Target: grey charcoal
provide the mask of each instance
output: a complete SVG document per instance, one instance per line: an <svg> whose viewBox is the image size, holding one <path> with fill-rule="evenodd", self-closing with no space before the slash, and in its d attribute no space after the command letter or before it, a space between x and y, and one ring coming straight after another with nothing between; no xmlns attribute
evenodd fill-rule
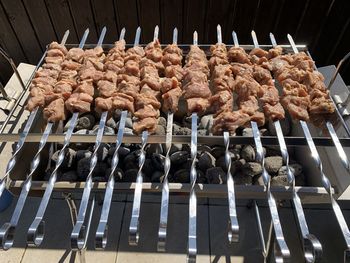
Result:
<svg viewBox="0 0 350 263"><path fill-rule="evenodd" d="M244 128L242 132L242 136L253 137L253 133L252 128Z"/></svg>
<svg viewBox="0 0 350 263"><path fill-rule="evenodd" d="M232 175L233 175L239 172L246 163L247 162L243 159L241 159L239 160L234 161L231 163L231 167L230 171Z"/></svg>
<svg viewBox="0 0 350 263"><path fill-rule="evenodd" d="M125 127L124 132L124 134L127 134L132 135L133 133L133 129L131 128Z"/></svg>
<svg viewBox="0 0 350 263"><path fill-rule="evenodd" d="M76 129L80 130L81 129L90 129L94 126L96 121L94 116L90 114L86 114L86 115L80 117L78 120L76 127Z"/></svg>
<svg viewBox="0 0 350 263"><path fill-rule="evenodd" d="M206 177L209 183L214 184L225 184L227 180L227 175L225 171L220 167L212 167L214 168L209 168L206 172Z"/></svg>
<svg viewBox="0 0 350 263"><path fill-rule="evenodd" d="M159 117L158 120L158 125L160 125L166 129L167 123L166 119L163 117Z"/></svg>
<svg viewBox="0 0 350 263"><path fill-rule="evenodd" d="M64 153L64 158L62 163L60 167L62 169L68 169L72 168L75 164L76 160L76 151L70 148L67 148ZM56 151L52 156L51 159L52 161L57 162L57 161L59 154L60 151Z"/></svg>
<svg viewBox="0 0 350 263"><path fill-rule="evenodd" d="M224 171L228 171L227 170L225 159L225 156L220 156L220 157L216 159L215 166L217 167L221 167Z"/></svg>
<svg viewBox="0 0 350 263"><path fill-rule="evenodd" d="M88 134L89 132L90 131L86 129L82 129L80 130L75 131L77 132L73 132L76 134Z"/></svg>
<svg viewBox="0 0 350 263"><path fill-rule="evenodd" d="M283 176L275 176L271 178L271 185L274 186L288 186L289 184L288 185L288 180L286 175L281 175Z"/></svg>
<svg viewBox="0 0 350 263"><path fill-rule="evenodd" d="M156 125L155 134L158 135L162 135L160 136L165 135L166 132L164 127L161 125Z"/></svg>
<svg viewBox="0 0 350 263"><path fill-rule="evenodd" d="M71 170L69 171L68 171L64 173L57 178L57 181L64 181L73 182L77 181L78 177L76 171L72 170Z"/></svg>
<svg viewBox="0 0 350 263"><path fill-rule="evenodd" d="M306 179L304 174L302 172L300 175L295 178L295 185L300 186L306 186Z"/></svg>
<svg viewBox="0 0 350 263"><path fill-rule="evenodd" d="M119 146L118 153L120 158L122 158L129 154L130 153L130 149L126 147L121 146L120 148ZM113 156L116 148L117 147L113 146L109 148L108 154L111 156Z"/></svg>
<svg viewBox="0 0 350 263"><path fill-rule="evenodd" d="M115 130L113 128L106 126L104 128L104 134L107 135L113 135L115 134ZM90 134L96 134L98 133L99 125L95 125L90 132Z"/></svg>
<svg viewBox="0 0 350 263"><path fill-rule="evenodd" d="M105 177L101 176L94 176L96 177L92 177L92 181L95 182L106 182L107 180Z"/></svg>
<svg viewBox="0 0 350 263"><path fill-rule="evenodd" d="M150 159L145 159L145 162L142 170L145 175L145 176L150 177L151 177L154 170L152 163L152 160Z"/></svg>
<svg viewBox="0 0 350 263"><path fill-rule="evenodd" d="M215 161L216 161L214 157L208 152L204 152L199 156L198 161L198 167L201 171L206 172L206 170L215 166Z"/></svg>
<svg viewBox="0 0 350 263"><path fill-rule="evenodd" d="M242 173L235 174L233 178L236 185L252 185L253 178L250 176L246 175Z"/></svg>
<svg viewBox="0 0 350 263"><path fill-rule="evenodd" d="M163 151L163 148L161 144L148 144L150 145L146 146L146 149L147 155L151 156L154 153L161 153L162 155Z"/></svg>
<svg viewBox="0 0 350 263"><path fill-rule="evenodd" d="M203 136L207 135L207 130L205 129L200 129L197 131L198 135L199 136Z"/></svg>
<svg viewBox="0 0 350 263"><path fill-rule="evenodd" d="M173 131L174 135L191 135L191 129L187 127L182 127L176 124L174 124L173 127Z"/></svg>
<svg viewBox="0 0 350 263"><path fill-rule="evenodd" d="M186 162L189 157L189 153L186 151L180 151L173 153L170 157L170 159L173 165L178 165L183 163Z"/></svg>
<svg viewBox="0 0 350 263"><path fill-rule="evenodd" d="M132 129L133 127L133 123L131 118L129 117L127 117L125 121L125 127L128 128Z"/></svg>
<svg viewBox="0 0 350 263"><path fill-rule="evenodd" d="M153 153L151 159L152 159L152 163L155 169L160 170L164 170L164 168L165 156L162 155L158 153Z"/></svg>
<svg viewBox="0 0 350 263"><path fill-rule="evenodd" d="M77 164L77 175L80 180L85 181L90 170L90 162L91 158L82 158ZM104 177L106 173L107 168L107 164L103 162L97 162L96 166L92 174L92 176L97 177Z"/></svg>
<svg viewBox="0 0 350 263"><path fill-rule="evenodd" d="M213 123L213 115L211 114L209 115L205 115L201 118L200 123L200 128L203 129L208 130L206 131L211 131L211 130Z"/></svg>
<svg viewBox="0 0 350 263"><path fill-rule="evenodd" d="M103 161L107 158L109 150L109 145L105 143L101 143L101 144L97 151L97 157L98 161Z"/></svg>
<svg viewBox="0 0 350 263"><path fill-rule="evenodd" d="M114 119L114 117L113 119L112 117L108 119L106 123L106 127L107 126L113 129L117 129L118 128L118 124Z"/></svg>
<svg viewBox="0 0 350 263"><path fill-rule="evenodd" d="M281 156L270 156L265 158L265 167L268 173L275 174L277 173L280 168L281 168L283 164L283 160Z"/></svg>
<svg viewBox="0 0 350 263"><path fill-rule="evenodd" d="M192 116L187 116L183 118L183 122L182 123L185 128L187 128L191 129L192 123ZM200 118L197 118L197 126L199 123Z"/></svg>
<svg viewBox="0 0 350 263"><path fill-rule="evenodd" d="M295 177L299 176L302 172L302 166L299 164L295 163L293 164L289 164L289 167L293 173ZM287 174L287 168L286 166L282 166L278 171L278 176L286 176Z"/></svg>
<svg viewBox="0 0 350 263"><path fill-rule="evenodd" d="M92 154L92 152L88 150L79 150L77 151L76 152L76 161L78 161L84 158L90 158Z"/></svg>
<svg viewBox="0 0 350 263"><path fill-rule="evenodd" d="M196 183L201 184L207 184L208 182L207 178L205 174L205 173L200 170L198 170L197 173L197 179Z"/></svg>
<svg viewBox="0 0 350 263"><path fill-rule="evenodd" d="M190 171L187 169L182 169L177 171L176 171L173 177L174 181L180 183L189 183L190 181Z"/></svg>
<svg viewBox="0 0 350 263"><path fill-rule="evenodd" d="M216 159L225 154L225 149L224 147L216 146L217 147L213 147L211 151L211 153Z"/></svg>
<svg viewBox="0 0 350 263"><path fill-rule="evenodd" d="M247 161L250 162L255 161L255 149L250 145L245 145L242 150L241 153L241 157Z"/></svg>
<svg viewBox="0 0 350 263"><path fill-rule="evenodd" d="M241 170L243 174L249 176L254 177L254 176L259 174L262 173L262 167L260 163L254 162L247 162L242 166Z"/></svg>
<svg viewBox="0 0 350 263"><path fill-rule="evenodd" d="M172 144L170 150L169 154L171 155L172 154L178 151L181 151L182 149L182 144Z"/></svg>
<svg viewBox="0 0 350 263"><path fill-rule="evenodd" d="M121 117L121 114L123 110L117 109L116 109L113 114L113 117L117 123L120 119ZM131 118L129 117L131 117L131 112L129 112L127 113L127 117Z"/></svg>
<svg viewBox="0 0 350 263"><path fill-rule="evenodd" d="M162 177L164 176L164 172L162 172L157 170L155 171L154 171L151 177L151 182L160 182L164 179Z"/></svg>
<svg viewBox="0 0 350 263"><path fill-rule="evenodd" d="M198 145L197 148L197 153L200 154L206 152L210 153L211 152L211 148L207 145Z"/></svg>
<svg viewBox="0 0 350 263"><path fill-rule="evenodd" d="M71 119L69 119L66 123L63 129L63 130L65 133L68 129L70 125L71 121Z"/></svg>
<svg viewBox="0 0 350 263"><path fill-rule="evenodd" d="M123 182L135 182L137 177L138 171L138 169L130 169L125 172L125 175L123 179Z"/></svg>

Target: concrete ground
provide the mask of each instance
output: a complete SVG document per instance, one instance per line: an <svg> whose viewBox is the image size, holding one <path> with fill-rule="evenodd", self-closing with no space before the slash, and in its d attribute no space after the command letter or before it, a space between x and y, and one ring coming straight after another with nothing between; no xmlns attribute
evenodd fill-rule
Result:
<svg viewBox="0 0 350 263"><path fill-rule="evenodd" d="M157 237L160 208L160 196L144 196L141 207L140 224L140 237L139 246L135 247L128 246L128 230L131 214L133 195L119 195L114 198L109 219L108 245L105 251L98 251L94 249L94 237L101 210L100 202L96 203L85 257L87 262L148 262L152 263L163 262L185 262L186 257L188 222L188 198L171 197L171 204L169 210L167 249L165 253L157 252ZM226 200L205 198L198 200L198 253L197 262L263 262L262 249L259 241L254 210L247 207L247 201L240 202L238 209L238 216L240 227L240 243L229 245L227 239L227 222L228 212ZM17 229L13 248L7 251L0 251L0 262L80 262L80 256L70 250L70 235L72 227L68 206L61 196L57 194L50 202L45 216L46 228L45 238L40 248L26 247L26 237L29 226L33 220L41 199L37 197L28 198ZM305 206L306 218L311 232L318 237L323 246L324 253L322 262L342 262L345 245L334 216L328 205L320 206ZM293 211L288 205L280 208L279 211L286 240L291 252L292 262L303 262L301 243ZM11 156L12 149L10 144L1 144L0 149L0 175L4 174L7 162ZM266 237L270 221L269 212L265 204L261 204L260 211ZM12 215L17 199L15 198L10 207L0 214L0 225L9 221ZM19 68L24 80L28 79L34 67L22 63ZM343 211L346 220L350 222L350 207L348 203L342 203ZM17 81L13 78L5 89L19 89ZM5 116L0 110L0 125ZM14 118L13 123L15 132L18 128ZM27 116L23 114L22 119Z"/></svg>
<svg viewBox="0 0 350 263"><path fill-rule="evenodd" d="M185 262L186 257L188 214L188 204L180 200L170 205L167 247L166 253L157 252L157 236L160 207L157 198L142 203L140 219L140 235L139 246L133 247L128 245L128 230L131 214L132 203L129 198L122 197L112 203L111 212L109 222L108 245L105 251L98 251L94 249L94 237L102 206L96 202L86 254L86 262L148 262L152 263L161 262ZM240 227L240 242L230 246L227 241L227 207L222 200L202 199L198 208L198 255L197 262L263 262L262 251L257 232L256 220L254 210L242 204L238 208L238 212ZM45 238L40 248L26 247L26 237L28 229L34 217L40 202L40 198L33 198L28 199L16 232L14 247L7 251L0 251L1 262L80 262L78 254L70 252L70 235L72 228L68 206L64 200L55 199L50 202L45 218L46 226L46 233ZM305 209L306 217L311 232L318 237L323 246L324 251L323 262L342 262L343 252L345 246L336 221L331 211L327 207ZM286 240L292 255L291 262L303 262L303 258L300 240L292 209L282 207L279 211ZM11 206L0 215L0 224L10 221L16 202L16 198ZM262 222L266 236L269 223L269 210L265 207L260 207ZM350 221L350 210L343 209L346 220Z"/></svg>

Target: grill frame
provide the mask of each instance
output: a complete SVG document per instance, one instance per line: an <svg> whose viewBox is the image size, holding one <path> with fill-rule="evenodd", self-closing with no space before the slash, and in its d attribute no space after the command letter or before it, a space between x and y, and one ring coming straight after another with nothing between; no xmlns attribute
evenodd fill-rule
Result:
<svg viewBox="0 0 350 263"><path fill-rule="evenodd" d="M20 133L14 134L9 134L2 132L8 124L11 118L15 118L14 114L20 105L19 102L24 99L28 92L31 81L36 72L43 62L47 49L40 60L14 108L13 108L4 122L0 130L0 141L9 142L14 142L18 140ZM328 202L328 195L322 186L303 186L296 188L303 202L312 203L317 203ZM253 185L249 186L235 185L238 199L254 198L255 199L263 199L267 197L263 186ZM28 153L25 148L31 143L35 143L39 142L41 137L40 130L41 126L44 122L42 117L40 109L36 115L31 131L27 137L26 142L18 156L20 158ZM226 197L227 193L226 185L197 184L198 195L204 197ZM25 172L21 176L17 165L6 183L8 189L14 194L18 194L24 181L19 177L25 178ZM54 190L61 192L82 191L86 182L56 182ZM198 136L198 145L204 144L209 145L224 145L223 136ZM279 200L292 198L290 187L280 187L274 186L270 189ZM302 136L295 135L291 136L285 136L287 146L307 146L306 139ZM169 189L172 194L179 194L188 193L190 188L190 184L169 183ZM47 182L43 181L36 181L34 176L33 184L31 188L30 195L37 196L42 196ZM254 144L254 137L238 136L230 136L230 144ZM71 143L81 142L92 143L95 141L96 135L80 135L74 134L71 138ZM330 137L315 137L312 138L317 146L332 147L334 145ZM134 190L135 183L129 183L117 182L114 191L131 192ZM150 193L161 192L161 183L143 183L143 190ZM263 146L278 146L278 141L277 136L262 136L262 140ZM185 136L173 135L172 139L172 143L190 143L192 136ZM124 135L123 143L141 143L141 136L131 135ZM150 135L147 143L165 143L165 136ZM63 141L64 133L49 135L48 142L58 142ZM100 192L105 188L106 182L93 184L92 191ZM101 142L115 143L116 135L104 135ZM350 137L339 138L343 147L350 147ZM205 50L209 56L210 44L200 44L199 47ZM189 48L190 44L178 44L179 47L183 49L185 55ZM308 47L305 45L296 45L298 50L308 52ZM333 190L336 196L340 196L342 192L337 185ZM114 44L102 44L103 49L107 52ZM280 45L288 52L292 52L292 45ZM239 45L246 50L254 49L254 45ZM84 49L93 48L96 44L85 44ZM67 48L78 47L78 44L65 44ZM272 45L260 45L261 48L266 49L272 48ZM130 44L126 44L127 49L133 46ZM339 85L334 85L334 89L339 89ZM225 45L229 48L235 45ZM346 86L340 88L343 92ZM139 45L143 47L147 45L143 44ZM165 47L167 43L160 46ZM343 120L338 119L339 123Z"/></svg>

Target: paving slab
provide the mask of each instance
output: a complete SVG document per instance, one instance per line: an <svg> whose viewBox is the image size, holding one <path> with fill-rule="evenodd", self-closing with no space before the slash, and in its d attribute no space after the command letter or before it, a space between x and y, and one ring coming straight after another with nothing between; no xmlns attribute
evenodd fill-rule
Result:
<svg viewBox="0 0 350 263"><path fill-rule="evenodd" d="M43 262L80 262L79 258L74 251L73 254L70 249L70 234L72 230L72 226L68 206L64 200L52 200L49 205L45 218L46 226L46 236L40 248L34 248L28 247L21 262L33 262L38 263ZM101 206L95 204L94 214L90 231L86 254L86 262L98 262L101 260L104 262L116 262L117 247L124 208L124 203L114 202L111 207L108 237L108 243L105 251L96 251L94 248L94 238L101 210Z"/></svg>
<svg viewBox="0 0 350 263"><path fill-rule="evenodd" d="M228 214L227 207L221 206L215 206L211 205L209 208L210 236L211 258L211 262L242 262L246 263L251 262L263 262L262 249L257 230L257 226L255 214L253 208L242 207L238 207L237 211L240 229L240 241L230 245L227 238L228 220ZM298 233L295 225L293 222L293 216L289 209L280 209L279 211L281 222L286 240L292 255L292 262L300 262L302 255L299 246L299 242ZM266 241L270 221L269 210L264 207L259 207L265 238Z"/></svg>
<svg viewBox="0 0 350 263"><path fill-rule="evenodd" d="M167 252L157 252L157 238L160 208L159 204L142 203L141 207L140 222L140 238L138 246L128 246L128 231L131 215L132 203L127 203L123 223L121 237L118 249L117 263L135 262L152 263L165 262L169 263L174 262L186 262L188 223L188 205L180 204L171 204L169 207L169 217L167 239ZM197 232L198 240L198 251L197 262L210 262L209 248L208 219L208 207L199 205L198 208L198 228Z"/></svg>

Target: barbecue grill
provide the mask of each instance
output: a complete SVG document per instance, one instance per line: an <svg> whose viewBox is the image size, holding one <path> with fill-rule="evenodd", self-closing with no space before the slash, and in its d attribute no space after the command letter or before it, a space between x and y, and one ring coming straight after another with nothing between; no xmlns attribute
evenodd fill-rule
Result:
<svg viewBox="0 0 350 263"><path fill-rule="evenodd" d="M322 253L322 247L316 237L309 233L303 212L302 203L318 204L331 202L347 247L344 258L349 263L350 233L336 199L347 198L346 192L350 184L349 175L350 166L347 157L348 151L342 148L350 146L350 130L344 118L347 114L346 103L348 96L348 89L337 73L340 68L328 67L318 69L326 76L326 84L330 83L332 97L337 110L335 126L327 122L326 132L322 132L305 122L293 123L292 135L282 136L276 123L277 136L261 136L256 125L252 124L253 136L229 136L227 132L222 136L198 136L196 130L196 116L192 120L192 135L172 135L172 116L168 118L168 128L165 136L141 134L142 136L123 134L123 125L122 120L118 135L103 135L103 127L97 135L87 134L73 134L71 129L65 135L59 127L49 127L58 132L53 133L47 130L42 134L44 122L40 108L31 113L23 131L17 134L3 132L20 106L20 102L27 99L30 83L34 75L44 60L45 52L28 83L24 87L23 92L13 100L7 117L0 130L0 142L18 142L12 158L7 168L8 174L0 183L0 195L6 186L13 194L20 196L11 222L0 228L0 235L3 249L9 249L12 245L16 226L27 195L44 196L47 206L50 196L43 195L49 186L54 192L71 193L80 193L84 190L79 214L74 216L76 220L71 239L72 248L84 252L91 221L96 193L105 193L106 189L111 188L110 193L135 193L134 207L130 227L130 245L138 245L138 212L142 208L141 197L142 193L155 193L162 194L158 250L165 250L167 217L168 195L190 195L191 200L189 215L188 262L196 262L196 197L215 197L228 199L228 215L229 226L228 237L231 242L239 242L239 217L236 213L235 200L240 199L254 200L254 208L256 212L260 238L264 240L261 227L259 209L255 200L267 200L270 208L276 238L274 255L277 260L288 260L290 253L283 236L283 228L278 219L277 203L283 200L292 200L298 219L304 244L305 259L309 262L320 260ZM197 145L223 145L227 152L229 145L255 145L257 149L258 161L264 162L263 146L272 146L282 150L282 155L285 161L289 159L287 150L294 146L295 156L302 156L299 161L307 172L308 186L296 186L293 177L289 177L290 186L270 186L268 173L264 179L265 185L235 185L232 176L228 175L227 185L204 184L196 183L193 165L191 169L191 184L171 183L166 180L162 183L154 183L142 182L142 173L135 183L109 182L54 182L37 180L43 174L52 154L51 145L61 143L96 143L95 150L102 143L125 143L142 144L142 151L146 144L164 144L168 147L176 143L191 144L191 153L193 164L196 157ZM103 210L96 236L96 248L105 248L107 241L107 227L109 204L112 196L106 194L105 198L110 198ZM42 215L36 218L28 233L28 244L39 246L44 237L44 226ZM237 35L233 33L233 44L249 51L257 46L267 50L277 44L271 34L272 44L259 45L255 33L253 35L254 45L239 45ZM280 45L290 53L308 50L306 45L296 45L289 34L290 45ZM87 29L80 44L66 44L67 48L77 47L92 48L97 45L84 43L88 33ZM107 52L112 48L114 44L102 44L105 31L103 30L98 44ZM208 54L210 45L197 43L195 32L193 41ZM184 53L188 52L190 45L178 44ZM135 44L137 45L141 29L139 28L136 35ZM91 209L87 219L84 218L90 202ZM221 41L221 28L218 26L218 43ZM16 165L14 160L21 160L21 165ZM229 158L226 158L226 164L230 167ZM73 205L68 194L71 210ZM26 176L31 168L31 177ZM228 48L234 45L230 43L226 43ZM140 172L143 164L140 160ZM47 207L43 206L42 214ZM174 30L174 38L178 32ZM62 42L68 37L67 33ZM155 33L155 39L159 37Z"/></svg>

